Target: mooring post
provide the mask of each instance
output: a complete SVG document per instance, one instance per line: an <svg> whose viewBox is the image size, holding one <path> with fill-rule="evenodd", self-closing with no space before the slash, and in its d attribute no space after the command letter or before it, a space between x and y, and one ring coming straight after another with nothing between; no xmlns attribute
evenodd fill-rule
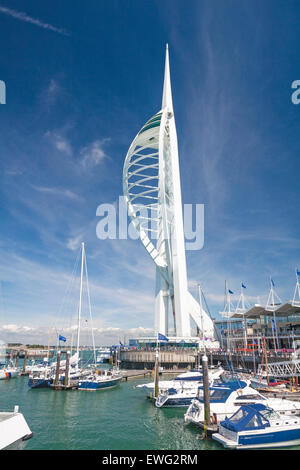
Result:
<svg viewBox="0 0 300 470"><path fill-rule="evenodd" d="M205 353L202 358L203 381L204 399L204 432L205 438L207 435L207 428L210 423L210 404L209 387L208 366L208 359Z"/></svg>
<svg viewBox="0 0 300 470"><path fill-rule="evenodd" d="M154 393L154 397L157 398L159 393L159 358L158 349L156 349L155 358L155 382Z"/></svg>
<svg viewBox="0 0 300 470"><path fill-rule="evenodd" d="M13 350L11 350L10 353L10 366L13 366Z"/></svg>
<svg viewBox="0 0 300 470"><path fill-rule="evenodd" d="M64 385L67 386L69 385L69 374L70 358L70 351L67 351L66 354L66 366L65 370Z"/></svg>
<svg viewBox="0 0 300 470"><path fill-rule="evenodd" d="M18 368L19 360L19 352L17 352L15 358L15 367Z"/></svg>
<svg viewBox="0 0 300 470"><path fill-rule="evenodd" d="M54 383L54 385L57 385L59 380L60 366L61 351L57 351L57 356L56 371Z"/></svg>
<svg viewBox="0 0 300 470"><path fill-rule="evenodd" d="M23 367L22 372L25 373L26 371L27 354L27 351L25 351L24 358Z"/></svg>

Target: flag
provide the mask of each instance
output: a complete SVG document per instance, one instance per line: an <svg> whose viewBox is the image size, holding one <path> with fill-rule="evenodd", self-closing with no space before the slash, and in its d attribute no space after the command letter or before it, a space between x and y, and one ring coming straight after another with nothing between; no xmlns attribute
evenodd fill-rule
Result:
<svg viewBox="0 0 300 470"><path fill-rule="evenodd" d="M242 288L246 288L246 287L243 283L241 284Z"/></svg>
<svg viewBox="0 0 300 470"><path fill-rule="evenodd" d="M169 341L167 337L159 333L158 334L158 341Z"/></svg>
<svg viewBox="0 0 300 470"><path fill-rule="evenodd" d="M300 272L297 268L297 275L300 276Z"/></svg>
<svg viewBox="0 0 300 470"><path fill-rule="evenodd" d="M234 292L229 289L228 288L228 292L231 294L234 294Z"/></svg>
<svg viewBox="0 0 300 470"><path fill-rule="evenodd" d="M59 336L59 341L61 341L66 342L66 338L60 335Z"/></svg>
<svg viewBox="0 0 300 470"><path fill-rule="evenodd" d="M272 326L273 331L276 331L276 326L273 318L272 320L271 318Z"/></svg>
<svg viewBox="0 0 300 470"><path fill-rule="evenodd" d="M272 278L271 277L271 282L274 287L275 285L275 284Z"/></svg>

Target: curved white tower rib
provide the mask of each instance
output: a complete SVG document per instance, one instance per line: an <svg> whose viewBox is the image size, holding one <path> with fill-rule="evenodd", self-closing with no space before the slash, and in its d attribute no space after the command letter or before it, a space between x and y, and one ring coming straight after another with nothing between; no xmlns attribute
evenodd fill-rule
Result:
<svg viewBox="0 0 300 470"><path fill-rule="evenodd" d="M181 193L177 138L172 99L169 62L168 45L166 55L162 107L160 111L146 122L131 144L125 160L123 174L123 188L131 220L143 244L156 265L155 331L168 335L168 307L170 298L174 317L176 336L181 337L191 337L190 315L201 330L202 324L199 304L188 291L184 239ZM213 337L213 323L203 309L204 333Z"/></svg>

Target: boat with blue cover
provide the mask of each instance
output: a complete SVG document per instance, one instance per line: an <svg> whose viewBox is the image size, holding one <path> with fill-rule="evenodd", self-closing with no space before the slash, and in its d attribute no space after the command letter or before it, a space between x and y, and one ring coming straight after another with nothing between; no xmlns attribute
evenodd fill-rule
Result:
<svg viewBox="0 0 300 470"><path fill-rule="evenodd" d="M218 432L213 434L212 438L220 443L226 448L239 449L252 449L295 446L300 444L300 418L293 416L281 416L271 408L261 404L253 404L251 405L242 405L230 418L226 417L220 424Z"/></svg>
<svg viewBox="0 0 300 470"><path fill-rule="evenodd" d="M168 390L173 389L179 390L180 389L191 389L195 390L199 385L203 383L203 374L202 369L192 369L188 371L180 374L171 380L160 380L158 385L160 393L164 393ZM224 373L224 369L219 365L216 367L211 367L209 370L209 381L211 384L215 382L213 381L219 380ZM135 387L145 392L146 392L146 397L153 398L155 386L155 382L150 382L148 383L140 384Z"/></svg>
<svg viewBox="0 0 300 470"><path fill-rule="evenodd" d="M284 398L270 397L266 397L251 386L249 380L234 380L221 384L214 384L210 389L210 412L212 423L217 424L237 411L243 405L249 405L257 403L267 406L273 409L277 412L283 415L300 415L300 402ZM192 401L184 417L186 423L192 423L202 427L204 419L204 411L203 388L201 394Z"/></svg>
<svg viewBox="0 0 300 470"><path fill-rule="evenodd" d="M203 384L199 385L193 388L171 388L159 394L155 403L156 407L189 407L194 400L199 399L203 404ZM209 388L210 390L210 400L212 403L217 401L218 403L222 398L223 400L234 392L239 389L241 390L249 384L244 381L229 381L225 382L216 380Z"/></svg>

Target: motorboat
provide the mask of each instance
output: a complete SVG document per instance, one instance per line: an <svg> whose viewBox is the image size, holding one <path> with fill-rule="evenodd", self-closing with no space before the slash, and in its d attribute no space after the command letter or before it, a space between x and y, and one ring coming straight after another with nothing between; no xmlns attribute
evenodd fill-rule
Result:
<svg viewBox="0 0 300 470"><path fill-rule="evenodd" d="M240 381L234 381L210 387L210 409L211 423L218 424L227 417L232 415L241 405L260 404L270 407L280 414L285 415L300 415L300 402L289 400L285 398L280 398L266 397L251 386L249 380L242 380ZM204 408L203 391L202 395L192 401L184 417L185 423L193 423L197 425L202 426L204 419Z"/></svg>
<svg viewBox="0 0 300 470"><path fill-rule="evenodd" d="M282 416L273 409L260 403L249 405L243 405L230 417L221 422L217 433L212 434L212 438L220 443L226 448L241 449L253 449L266 448L295 446L300 444L300 418L293 416Z"/></svg>
<svg viewBox="0 0 300 470"><path fill-rule="evenodd" d="M19 371L18 368L10 366L3 367L5 368L0 369L0 380L4 380L16 377L19 375Z"/></svg>
<svg viewBox="0 0 300 470"><path fill-rule="evenodd" d="M15 405L14 411L6 411L0 412L0 450L19 450L23 449L28 441L33 435L22 413L19 412L19 407Z"/></svg>
<svg viewBox="0 0 300 470"><path fill-rule="evenodd" d="M106 389L115 387L120 384L123 377L119 370L102 370L101 371L97 371L93 374L78 382L78 390L93 391Z"/></svg>
<svg viewBox="0 0 300 470"><path fill-rule="evenodd" d="M161 392L158 396L155 401L155 406L159 408L164 407L188 407L191 403L198 395L198 388L181 388L179 389L171 388Z"/></svg>
<svg viewBox="0 0 300 470"><path fill-rule="evenodd" d="M108 363L111 357L111 352L109 348L103 348L99 350L98 349L96 359L96 363Z"/></svg>
<svg viewBox="0 0 300 470"><path fill-rule="evenodd" d="M263 389L272 388L272 391L280 391L287 390L287 381L283 380L279 381L274 378L268 378L265 373L264 375L260 374L255 374L250 378L251 384L252 387L258 389Z"/></svg>
<svg viewBox="0 0 300 470"><path fill-rule="evenodd" d="M167 380L161 381L160 379L158 385L159 389L159 393L163 393L170 389L174 389L178 390L185 389L197 389L199 385L203 383L203 376L202 369L192 369L184 373L180 374L171 380ZM208 372L209 380L211 384L215 381L219 379L225 373L224 369L220 366L214 368L210 368ZM155 382L150 382L148 383L140 384L135 387L141 390L145 393L148 398L153 398L153 395L155 387Z"/></svg>
<svg viewBox="0 0 300 470"><path fill-rule="evenodd" d="M203 401L203 385L202 383L193 388L172 388L160 393L155 401L156 407L189 407L193 400L199 399L199 400ZM242 381L234 382L226 381L223 379L224 381L217 380L210 384L210 390L230 390L234 386L233 383L238 383L238 387L245 387L247 383Z"/></svg>

